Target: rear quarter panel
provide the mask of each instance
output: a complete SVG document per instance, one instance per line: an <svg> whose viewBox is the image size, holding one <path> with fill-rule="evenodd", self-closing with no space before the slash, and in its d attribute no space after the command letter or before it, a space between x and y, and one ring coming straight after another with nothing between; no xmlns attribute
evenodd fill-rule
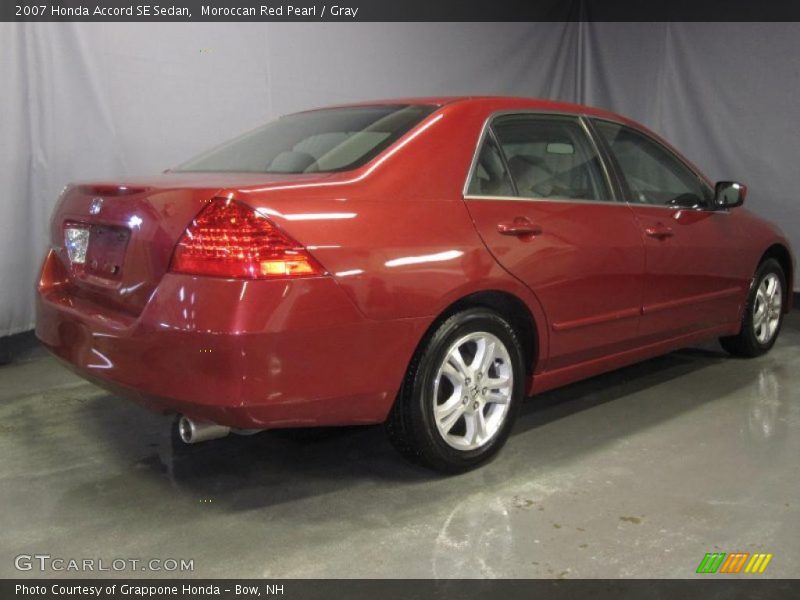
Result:
<svg viewBox="0 0 800 600"><path fill-rule="evenodd" d="M545 317L533 293L496 263L477 233L462 196L464 180L472 160L477 140L488 112L480 107L458 103L442 108L376 161L334 180L312 185L281 185L230 191L243 201L261 210L310 250L368 319L383 320L427 317L431 322L454 302L467 295L484 290L506 291L518 297L530 308L539 329L540 353L547 348Z"/></svg>

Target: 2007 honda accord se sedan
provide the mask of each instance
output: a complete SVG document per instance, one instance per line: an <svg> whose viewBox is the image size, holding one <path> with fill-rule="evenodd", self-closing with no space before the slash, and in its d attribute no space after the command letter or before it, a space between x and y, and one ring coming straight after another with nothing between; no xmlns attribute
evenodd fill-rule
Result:
<svg viewBox="0 0 800 600"><path fill-rule="evenodd" d="M438 470L458 473L494 456L508 437L522 400L527 396L711 338L736 356L754 357L771 349L792 299L793 260L789 244L779 229L742 207L747 188L735 182L712 183L666 142L633 121L595 108L531 99L475 97L406 99L334 107L288 115L150 179L70 184L57 203L51 225L51 244L38 283L38 338L62 361L86 379L162 412L176 414L176 431L186 443L262 429L383 423L394 445L407 457Z"/></svg>

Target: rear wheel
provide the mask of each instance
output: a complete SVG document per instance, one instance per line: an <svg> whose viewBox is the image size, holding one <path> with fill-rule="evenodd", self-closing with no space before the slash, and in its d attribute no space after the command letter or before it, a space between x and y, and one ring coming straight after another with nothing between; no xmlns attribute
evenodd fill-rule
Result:
<svg viewBox="0 0 800 600"><path fill-rule="evenodd" d="M444 472L461 472L474 467L492 457L506 441L524 395L525 373L520 343L514 330L501 316L491 310L479 308L457 313L443 322L413 359L394 407L386 425L390 440L401 453L413 461Z"/></svg>
<svg viewBox="0 0 800 600"><path fill-rule="evenodd" d="M754 357L766 353L774 344L779 333L783 318L783 308L785 299L786 281L782 266L774 259L767 259L761 263L756 273L753 286L749 294L740 332L737 336L720 338L720 342L724 349L733 355L745 357Z"/></svg>

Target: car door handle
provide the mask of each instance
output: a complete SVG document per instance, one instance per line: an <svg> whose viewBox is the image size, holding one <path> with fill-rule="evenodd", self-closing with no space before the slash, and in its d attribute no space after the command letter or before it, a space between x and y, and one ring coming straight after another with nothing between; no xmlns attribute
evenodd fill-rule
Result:
<svg viewBox="0 0 800 600"><path fill-rule="evenodd" d="M645 232L648 236L659 239L663 239L674 236L673 228L669 227L662 224L657 224L657 225L645 228Z"/></svg>
<svg viewBox="0 0 800 600"><path fill-rule="evenodd" d="M497 230L501 235L518 236L531 236L541 234L543 230L539 226L534 224L524 217L514 219L512 222L499 223L497 226Z"/></svg>

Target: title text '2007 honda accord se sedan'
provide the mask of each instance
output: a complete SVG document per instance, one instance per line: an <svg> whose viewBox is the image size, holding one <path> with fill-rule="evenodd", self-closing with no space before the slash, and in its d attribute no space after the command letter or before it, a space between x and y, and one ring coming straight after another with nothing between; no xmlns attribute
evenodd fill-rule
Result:
<svg viewBox="0 0 800 600"><path fill-rule="evenodd" d="M507 439L520 403L529 395L714 337L732 354L753 357L771 349L791 300L793 261L788 241L776 227L741 208L747 188L735 182L711 183L663 140L630 120L595 108L537 100L489 97L395 100L314 110L286 116L152 179L73 184L64 191L51 219L51 244L38 285L38 339L84 378L160 411L178 414L177 431L185 442L196 442L230 433L275 428L385 423L394 446L411 459L441 471L461 472L491 457Z"/></svg>

